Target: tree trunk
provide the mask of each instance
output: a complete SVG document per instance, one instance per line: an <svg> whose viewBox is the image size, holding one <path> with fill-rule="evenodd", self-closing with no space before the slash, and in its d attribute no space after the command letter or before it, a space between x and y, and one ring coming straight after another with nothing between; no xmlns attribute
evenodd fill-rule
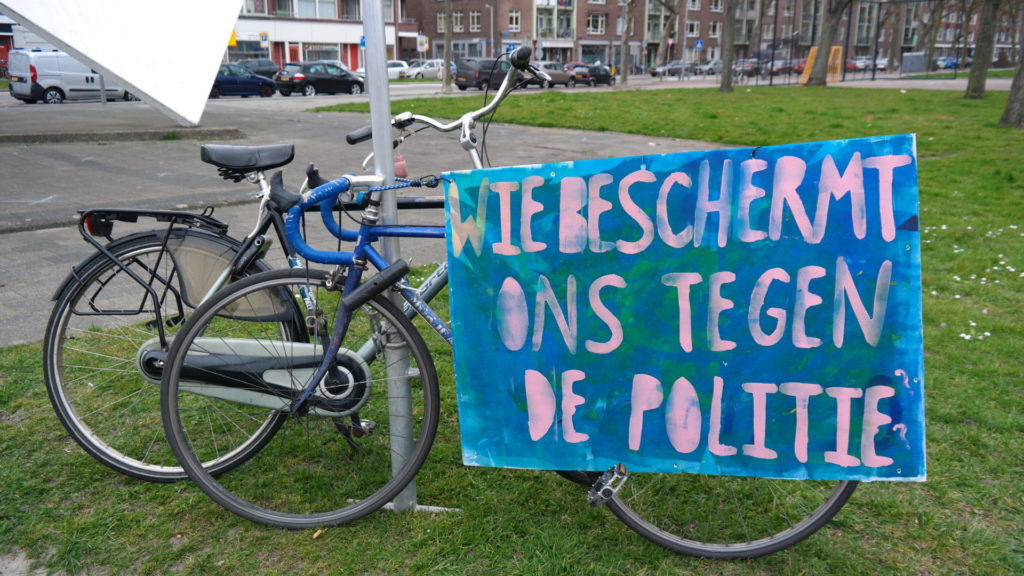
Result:
<svg viewBox="0 0 1024 576"><path fill-rule="evenodd" d="M722 64L720 86L719 91L723 93L729 93L733 92L733 65L735 46L736 8L739 0L724 0L725 16L721 40L722 54L721 58Z"/></svg>
<svg viewBox="0 0 1024 576"><path fill-rule="evenodd" d="M888 50L888 63L887 72L892 72L896 70L900 62L902 53L901 49L903 41L902 26L904 15L905 6L900 4L895 4L887 11L890 13L889 30L889 34L890 40Z"/></svg>
<svg viewBox="0 0 1024 576"><path fill-rule="evenodd" d="M927 55L925 66L925 72L930 72L934 56L935 48L937 41L938 34L941 28L941 23L945 14L945 2L937 2L935 9L931 12L932 16L930 24Z"/></svg>
<svg viewBox="0 0 1024 576"><path fill-rule="evenodd" d="M672 49L669 48L668 40L670 36L676 33L676 26L683 0L677 0L674 2L667 0L658 0L658 2L670 12L663 26L661 38L655 60L655 65L661 65L672 59L671 54Z"/></svg>
<svg viewBox="0 0 1024 576"><path fill-rule="evenodd" d="M994 42L997 20L997 16L1000 0L984 0L981 13L981 18L975 52L965 97L970 98L983 98L985 94L985 87L988 69L991 65L994 48Z"/></svg>
<svg viewBox="0 0 1024 576"><path fill-rule="evenodd" d="M628 0L624 8L625 12L625 25L622 34L622 57L620 66L621 80L621 86L624 87L628 86L628 82L631 64L631 50L629 40L630 29L633 21L633 11L635 6L636 0Z"/></svg>
<svg viewBox="0 0 1024 576"><path fill-rule="evenodd" d="M828 64L830 50L836 37L844 15L851 4L853 0L836 0L828 11L826 17L818 43L817 55L807 82L807 86L825 86L827 82Z"/></svg>
<svg viewBox="0 0 1024 576"><path fill-rule="evenodd" d="M1002 116L1000 120L1000 124L1020 129L1024 129L1024 58L1018 58L1017 65L1009 96L1009 100Z"/></svg>

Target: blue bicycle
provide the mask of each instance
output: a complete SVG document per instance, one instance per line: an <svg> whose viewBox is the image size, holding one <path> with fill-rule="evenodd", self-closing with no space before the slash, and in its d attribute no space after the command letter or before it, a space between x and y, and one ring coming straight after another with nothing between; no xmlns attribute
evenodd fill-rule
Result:
<svg viewBox="0 0 1024 576"><path fill-rule="evenodd" d="M383 238L443 238L441 227L385 225L380 223L381 179L375 176L347 176L318 187L302 197L285 219L288 242L306 259L334 267L327 270L284 270L256 274L227 287L197 309L166 352L152 351L142 362L162 370L161 405L167 439L188 476L216 502L251 521L289 528L307 528L351 522L390 503L411 483L425 462L440 423L440 385L432 354L411 315L415 315L450 343L451 334L445 321L427 305L428 297L406 283L407 266L403 261L389 262L374 246ZM631 528L652 541L681 553L720 558L752 557L774 552L804 539L830 520L848 500L856 482L814 482L673 474L630 474L620 465L602 473L570 472L563 475L589 486L589 502L606 505ZM448 125L424 116L401 114L392 124L403 131L418 123L444 131L459 129L476 166L481 166L473 130L476 121L494 109L530 67L528 47L510 57L513 65L492 103ZM353 243L348 250L316 250L306 244L298 226L305 209L319 203L323 223L341 240ZM269 420L274 420L274 434L236 468L220 474L204 465L241 445ZM366 190L367 203L353 230L341 228L334 205L355 190ZM366 279L364 274L371 266L380 272ZM288 327L297 325L306 327L300 335ZM445 283L442 271L433 286ZM405 312L395 301L405 301Z"/></svg>

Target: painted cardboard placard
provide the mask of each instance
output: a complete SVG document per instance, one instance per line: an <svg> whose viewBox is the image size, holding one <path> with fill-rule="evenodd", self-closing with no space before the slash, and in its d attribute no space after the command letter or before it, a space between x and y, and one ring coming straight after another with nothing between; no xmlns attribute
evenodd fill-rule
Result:
<svg viewBox="0 0 1024 576"><path fill-rule="evenodd" d="M622 462L632 471L681 472L792 478L924 481L926 475L920 261L915 140L913 134L766 147L593 160L446 173L451 309L463 459L467 465L546 469L603 470Z"/></svg>

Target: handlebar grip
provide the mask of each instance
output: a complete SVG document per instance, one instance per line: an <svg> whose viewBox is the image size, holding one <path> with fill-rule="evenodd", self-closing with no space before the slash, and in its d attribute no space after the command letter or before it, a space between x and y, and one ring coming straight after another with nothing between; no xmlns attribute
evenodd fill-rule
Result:
<svg viewBox="0 0 1024 576"><path fill-rule="evenodd" d="M354 145L372 138L372 125L368 125L348 133L345 138L350 145Z"/></svg>
<svg viewBox="0 0 1024 576"><path fill-rule="evenodd" d="M525 71L529 65L530 60L532 53L532 48L529 46L520 46L510 57L510 63L516 68L520 70Z"/></svg>

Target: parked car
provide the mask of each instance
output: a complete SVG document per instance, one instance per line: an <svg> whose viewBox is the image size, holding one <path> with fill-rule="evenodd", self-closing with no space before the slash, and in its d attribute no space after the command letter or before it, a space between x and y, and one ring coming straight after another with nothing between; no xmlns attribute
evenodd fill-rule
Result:
<svg viewBox="0 0 1024 576"><path fill-rule="evenodd" d="M610 86L614 86L616 81L615 77L607 66L582 66L575 68L574 73L577 84L585 84L590 86L594 86L598 84L606 84Z"/></svg>
<svg viewBox="0 0 1024 576"><path fill-rule="evenodd" d="M564 70L562 65L556 62L546 61L537 61L531 63L534 67L548 75L552 80L546 81L533 78L529 80L528 85L536 85L545 88L561 84L569 88L574 87L576 83L575 75Z"/></svg>
<svg viewBox="0 0 1024 576"><path fill-rule="evenodd" d="M572 61L563 65L563 69L568 72L572 72L579 67L585 67L591 64L586 62L580 61Z"/></svg>
<svg viewBox="0 0 1024 576"><path fill-rule="evenodd" d="M959 66L956 57L941 57L934 60L932 64L932 70L953 69L957 69Z"/></svg>
<svg viewBox="0 0 1024 576"><path fill-rule="evenodd" d="M271 97L275 92L275 82L270 78L257 74L238 64L221 64L208 98L214 99L224 96L238 96L247 97L251 95L258 95L262 97Z"/></svg>
<svg viewBox="0 0 1024 576"><path fill-rule="evenodd" d="M766 73L773 75L784 75L793 74L795 71L795 67L798 61L792 60L773 60L764 66Z"/></svg>
<svg viewBox="0 0 1024 576"><path fill-rule="evenodd" d="M313 96L319 93L335 94L340 93L356 95L363 93L366 89L363 80L354 74L336 65L323 62L305 62L301 63L286 63L283 69L277 73L274 80L278 90L282 96L289 96L292 92L297 92L307 96Z"/></svg>
<svg viewBox="0 0 1024 576"><path fill-rule="evenodd" d="M684 62L681 60L672 60L662 65L654 67L650 71L652 77L681 76L683 73L685 66Z"/></svg>
<svg viewBox="0 0 1024 576"><path fill-rule="evenodd" d="M758 75L761 69L761 63L756 59L742 59L734 62L733 71L735 75L740 76L752 77Z"/></svg>
<svg viewBox="0 0 1024 576"><path fill-rule="evenodd" d="M61 103L67 100L99 99L101 95L101 87L100 74L60 50L29 50L15 49L10 51L8 56L9 92L11 96L26 103L33 103L41 100L46 103ZM110 99L138 100L135 96L117 84L108 80L103 85L105 98Z"/></svg>
<svg viewBox="0 0 1024 576"><path fill-rule="evenodd" d="M265 58L258 58L254 59L242 59L236 63L243 66L256 74L264 77L271 78L278 72L279 68L277 64L273 60Z"/></svg>
<svg viewBox="0 0 1024 576"><path fill-rule="evenodd" d="M875 69L880 71L884 71L888 70L888 58L884 57L880 57L875 60Z"/></svg>
<svg viewBox="0 0 1024 576"><path fill-rule="evenodd" d="M387 72L389 80L398 79L401 73L409 68L408 62L401 60L388 60L386 65L387 67ZM355 74L365 78L365 68L360 68L355 71Z"/></svg>
<svg viewBox="0 0 1024 576"><path fill-rule="evenodd" d="M704 75L717 75L721 73L722 64L720 60L716 59L699 65L696 68L696 73Z"/></svg>
<svg viewBox="0 0 1024 576"><path fill-rule="evenodd" d="M870 70L873 64L872 58L867 56L855 56L851 61L853 65L855 70Z"/></svg>
<svg viewBox="0 0 1024 576"><path fill-rule="evenodd" d="M427 78L431 78L438 79L443 77L444 59L433 59L422 61L415 65L411 64L406 70L400 71L399 78L414 78L418 79ZM454 74L455 68L453 62L452 70Z"/></svg>
<svg viewBox="0 0 1024 576"><path fill-rule="evenodd" d="M484 58L468 57L458 59L455 77L455 83L459 90L465 90L471 86L482 90L499 87L511 65L507 60L498 60L491 58Z"/></svg>

